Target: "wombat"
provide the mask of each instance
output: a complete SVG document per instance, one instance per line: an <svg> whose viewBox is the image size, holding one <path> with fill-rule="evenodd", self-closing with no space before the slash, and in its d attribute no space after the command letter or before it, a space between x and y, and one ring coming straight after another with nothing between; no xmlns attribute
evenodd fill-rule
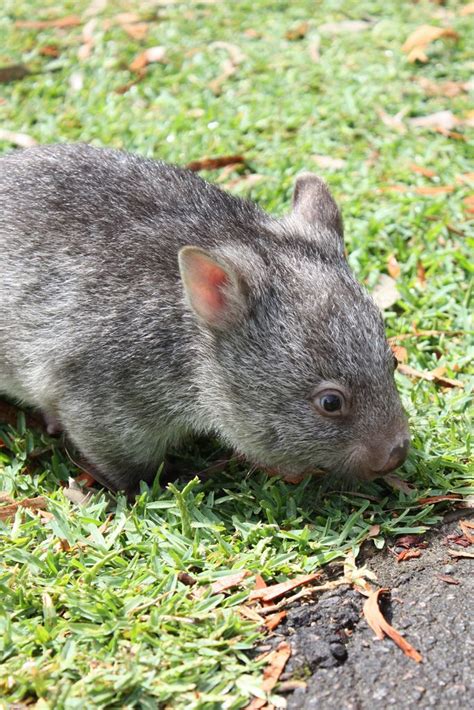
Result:
<svg viewBox="0 0 474 710"><path fill-rule="evenodd" d="M296 178L291 214L276 220L251 202L233 197L188 170L114 150L74 144L36 147L0 157L0 392L43 411L51 427L60 426L102 481L112 489L134 490L140 479L152 480L168 448L191 434L213 433L251 463L290 479L320 470L358 478L373 478L391 472L405 460L409 443L407 421L393 380L394 363L379 310L353 276L344 255L342 217L323 180L307 172Z"/></svg>

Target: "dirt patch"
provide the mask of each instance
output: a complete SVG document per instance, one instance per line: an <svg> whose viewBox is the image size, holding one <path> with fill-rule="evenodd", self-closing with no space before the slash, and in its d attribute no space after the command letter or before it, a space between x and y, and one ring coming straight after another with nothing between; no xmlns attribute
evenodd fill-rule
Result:
<svg viewBox="0 0 474 710"><path fill-rule="evenodd" d="M302 680L306 685L287 694L288 710L314 710L327 707L349 710L362 710L388 706L400 708L458 708L474 707L474 616L472 606L474 595L474 559L452 558L447 550L452 549L472 553L474 546L466 548L452 541L460 530L456 522L451 522L426 535L424 539L428 544L419 557L399 562L390 550L375 552L369 548L365 552L365 564L376 573L378 584L391 588L391 595L382 608L386 617L422 655L424 661L419 664L408 658L388 639L378 641L362 617L363 596L346 586L323 594L317 600L292 608L272 640L272 645L286 639L292 646L292 655L281 681Z"/></svg>

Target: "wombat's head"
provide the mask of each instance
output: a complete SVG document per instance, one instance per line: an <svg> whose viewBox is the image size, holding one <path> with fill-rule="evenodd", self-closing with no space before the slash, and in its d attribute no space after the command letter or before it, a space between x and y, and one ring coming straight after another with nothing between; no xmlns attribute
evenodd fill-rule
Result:
<svg viewBox="0 0 474 710"><path fill-rule="evenodd" d="M381 476L395 469L405 460L409 444L407 421L394 382L394 359L385 337L382 317L376 305L352 276L344 256L341 215L325 184L313 174L303 174L296 181L292 214L280 221L270 220L244 242L230 241L212 252L186 246L179 254L180 268L188 304L200 325L202 365L199 375L203 415L210 418L223 438L252 462L290 477L320 469L365 478Z"/></svg>

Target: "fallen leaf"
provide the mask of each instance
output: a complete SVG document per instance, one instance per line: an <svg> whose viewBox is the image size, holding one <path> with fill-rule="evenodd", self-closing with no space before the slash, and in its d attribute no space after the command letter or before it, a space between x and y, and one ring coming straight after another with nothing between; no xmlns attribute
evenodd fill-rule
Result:
<svg viewBox="0 0 474 710"><path fill-rule="evenodd" d="M404 363L408 361L408 352L406 348L402 346L392 344L391 347L393 353L398 363Z"/></svg>
<svg viewBox="0 0 474 710"><path fill-rule="evenodd" d="M19 147L26 148L31 147L37 145L37 141L29 135L22 133L7 130L7 129L0 128L0 140L10 143Z"/></svg>
<svg viewBox="0 0 474 710"><path fill-rule="evenodd" d="M30 70L26 66L22 64L15 64L7 66L0 67L0 83L6 83L23 79L30 74Z"/></svg>
<svg viewBox="0 0 474 710"><path fill-rule="evenodd" d="M445 494L447 495L429 496L431 497L420 498L417 502L422 505L426 505L446 501L461 501L462 497L452 494Z"/></svg>
<svg viewBox="0 0 474 710"><path fill-rule="evenodd" d="M164 47L160 46L155 46L147 49L136 56L129 66L129 70L142 76L146 71L148 64L155 63L164 62L166 58L166 51Z"/></svg>
<svg viewBox="0 0 474 710"><path fill-rule="evenodd" d="M229 155L227 156L209 157L205 157L199 160L193 161L187 164L186 168L194 172L202 170L209 170L218 169L230 165L245 164L245 158L241 155Z"/></svg>
<svg viewBox="0 0 474 710"><path fill-rule="evenodd" d="M468 173L460 174L456 176L456 182L469 185L473 183L474 183L474 172L470 172Z"/></svg>
<svg viewBox="0 0 474 710"><path fill-rule="evenodd" d="M369 538L376 537L380 534L380 532L381 528L379 524L375 524L370 527L370 528L367 535Z"/></svg>
<svg viewBox="0 0 474 710"><path fill-rule="evenodd" d="M243 605L238 608L239 613L246 618L257 623L261 626L264 626L265 620L256 610L247 606Z"/></svg>
<svg viewBox="0 0 474 710"><path fill-rule="evenodd" d="M346 165L346 161L341 158L335 158L330 156L322 155L312 155L311 157L316 163L320 167L327 169L343 169Z"/></svg>
<svg viewBox="0 0 474 710"><path fill-rule="evenodd" d="M397 113L393 116L380 109L377 112L383 123L396 131L401 134L406 133L407 129L405 124L403 121L404 116L406 115L407 109L404 108Z"/></svg>
<svg viewBox="0 0 474 710"><path fill-rule="evenodd" d="M70 15L65 17L55 19L39 21L19 20L14 23L16 28L25 29L39 29L37 30L52 28L65 28L77 26L81 24L81 18L75 15Z"/></svg>
<svg viewBox="0 0 474 710"><path fill-rule="evenodd" d="M186 572L180 572L177 576L178 580L183 584L187 586L193 586L198 583L197 582L197 581L193 576Z"/></svg>
<svg viewBox="0 0 474 710"><path fill-rule="evenodd" d="M274 630L281 622L287 615L287 611L281 611L273 614L265 619L264 626L270 631Z"/></svg>
<svg viewBox="0 0 474 710"><path fill-rule="evenodd" d="M147 23L143 22L135 22L131 23L121 23L122 29L133 39L139 41L144 39L147 35L149 27Z"/></svg>
<svg viewBox="0 0 474 710"><path fill-rule="evenodd" d="M409 167L410 167L411 171L429 178L435 177L436 176L436 172L435 171L419 165L415 163L411 163Z"/></svg>
<svg viewBox="0 0 474 710"><path fill-rule="evenodd" d="M211 43L210 47L213 48L226 50L228 52L229 58L222 63L222 73L217 78L210 82L209 87L213 92L214 94L219 95L222 89L222 84L237 71L238 65L244 61L246 57L237 46L231 43L222 41L218 41Z"/></svg>
<svg viewBox="0 0 474 710"><path fill-rule="evenodd" d="M437 578L449 584L454 585L459 585L460 581L454 578L449 575L440 574L436 574Z"/></svg>
<svg viewBox="0 0 474 710"><path fill-rule="evenodd" d="M63 489L64 496L71 502L77 505L82 506L86 506L89 502L93 494L94 493L90 490L85 489L77 483L76 479L69 477L68 483L67 487Z"/></svg>
<svg viewBox="0 0 474 710"><path fill-rule="evenodd" d="M370 29L373 25L373 21L355 20L344 20L339 22L331 22L322 24L318 27L319 31L333 34L356 33Z"/></svg>
<svg viewBox="0 0 474 710"><path fill-rule="evenodd" d="M286 641L282 641L275 650L271 651L265 658L267 665L263 672L264 678L262 684L262 688L266 694L269 694L276 684L285 667L286 664L291 655L291 647ZM259 698L255 698L246 706L245 710L258 710L267 705L267 700Z"/></svg>
<svg viewBox="0 0 474 710"><path fill-rule="evenodd" d="M424 288L426 285L426 271L421 261L422 260L418 260L417 265L417 279L420 286Z"/></svg>
<svg viewBox="0 0 474 710"><path fill-rule="evenodd" d="M81 484L82 487L89 488L93 487L97 482L93 475L87 471L83 471L74 479L77 484Z"/></svg>
<svg viewBox="0 0 474 710"><path fill-rule="evenodd" d="M427 547L427 543L426 543L421 535L408 534L402 536L398 538L395 543L396 547L403 547L407 549L419 547Z"/></svg>
<svg viewBox="0 0 474 710"><path fill-rule="evenodd" d="M48 44L43 46L39 50L39 54L42 56L48 56L46 57L56 58L60 56L60 51L58 46L53 44Z"/></svg>
<svg viewBox="0 0 474 710"><path fill-rule="evenodd" d="M401 270L400 266L394 254L388 255L387 264L387 269L389 274L393 279L397 279L400 276Z"/></svg>
<svg viewBox="0 0 474 710"><path fill-rule="evenodd" d="M425 51L430 43L441 38L449 38L457 40L459 36L452 28L446 27L439 27L428 25L423 25L419 27L410 35L402 46L402 51L408 54L407 58L409 62L419 61L424 63L428 62L428 57Z"/></svg>
<svg viewBox="0 0 474 710"><path fill-rule="evenodd" d="M251 573L247 570L243 569L229 575L227 575L216 580L211 584L211 589L212 593L219 593L226 590L238 585L242 582L244 578Z"/></svg>
<svg viewBox="0 0 474 710"><path fill-rule="evenodd" d="M447 130L448 130L458 125L459 121L451 110L442 110L428 115L416 117L409 120L411 125L417 127L441 128Z"/></svg>
<svg viewBox="0 0 474 710"><path fill-rule="evenodd" d="M254 185L263 180L265 176L260 174L253 173L251 174L240 176L227 181L224 184L225 188L230 190L238 186L243 187L250 187Z"/></svg>
<svg viewBox="0 0 474 710"><path fill-rule="evenodd" d="M431 372L429 371L420 371L406 364L399 364L398 371L407 376L417 379L421 379L435 383L445 387L456 387L463 388L465 384L460 381L440 376L435 370Z"/></svg>
<svg viewBox="0 0 474 710"><path fill-rule="evenodd" d="M446 536L446 544L454 544L458 545L462 547L470 547L472 543L462 534L454 533Z"/></svg>
<svg viewBox="0 0 474 710"><path fill-rule="evenodd" d="M471 2L461 8L460 13L459 11L460 16L466 16L474 13L474 2Z"/></svg>
<svg viewBox="0 0 474 710"><path fill-rule="evenodd" d="M395 281L392 277L385 274L380 274L379 279L372 292L373 299L377 305L382 310L387 309L394 305L399 299L400 295Z"/></svg>
<svg viewBox="0 0 474 710"><path fill-rule="evenodd" d="M474 213L474 194L471 195L463 199L463 202L465 206L466 211L472 214Z"/></svg>
<svg viewBox="0 0 474 710"><path fill-rule="evenodd" d="M82 32L82 43L80 47L77 54L79 60L82 61L86 60L91 55L94 44L94 31L97 25L97 19L92 17L84 26Z"/></svg>
<svg viewBox="0 0 474 710"><path fill-rule="evenodd" d="M459 526L463 532L465 536L469 541L469 542L474 543L474 536L470 531L470 529L474 529L474 523L466 520L465 521L461 521L459 522Z"/></svg>
<svg viewBox="0 0 474 710"><path fill-rule="evenodd" d="M447 185L441 186L417 186L410 189L417 194L424 195L432 195L447 194L453 192L456 186L451 185Z"/></svg>
<svg viewBox="0 0 474 710"><path fill-rule="evenodd" d="M418 549L406 549L402 551L397 555L397 562L400 562L409 559L415 558L419 558L421 555L421 551Z"/></svg>
<svg viewBox="0 0 474 710"><path fill-rule="evenodd" d="M453 81L435 82L425 77L416 77L415 80L426 93L430 96L442 96L448 98L453 98L463 93L468 93L473 87L474 83L472 80L467 82L457 82Z"/></svg>
<svg viewBox="0 0 474 710"><path fill-rule="evenodd" d="M308 51L310 58L313 63L319 63L320 59L320 40L319 35L309 43L308 47Z"/></svg>
<svg viewBox="0 0 474 710"><path fill-rule="evenodd" d="M255 575L255 580L254 589L263 589L268 587L266 586L268 586L263 578L260 574L256 574L258 575Z"/></svg>
<svg viewBox="0 0 474 710"><path fill-rule="evenodd" d="M449 549L448 552L452 557L459 558L474 558L474 553L468 552L467 551L453 550Z"/></svg>
<svg viewBox="0 0 474 710"><path fill-rule="evenodd" d="M312 574L306 575L294 578L285 582L273 585L260 589L255 589L250 592L249 599L251 601L261 600L262 601L271 601L286 594L288 592L295 588L316 580L321 576L320 573L314 573Z"/></svg>
<svg viewBox="0 0 474 710"><path fill-rule="evenodd" d="M33 511L46 510L48 501L44 496L37 496L39 497L27 498L9 503L0 507L0 520L7 520L12 517L14 517L19 508L25 508Z"/></svg>
<svg viewBox="0 0 474 710"><path fill-rule="evenodd" d="M418 662L422 662L422 655L398 633L386 620L382 614L379 607L379 596L390 591L386 588L382 588L374 591L365 602L363 608L363 612L367 622L374 632L379 640L383 639L385 635L389 636L402 650L407 656Z"/></svg>
<svg viewBox="0 0 474 710"><path fill-rule="evenodd" d="M308 32L309 28L309 23L306 21L300 23L292 29L288 30L285 34L286 39L293 41L301 39L305 37Z"/></svg>
<svg viewBox="0 0 474 710"><path fill-rule="evenodd" d="M416 490L414 485L408 482L401 479L394 474L389 474L384 477L384 481L390 484L395 489L405 493L405 494L409 495L415 490Z"/></svg>

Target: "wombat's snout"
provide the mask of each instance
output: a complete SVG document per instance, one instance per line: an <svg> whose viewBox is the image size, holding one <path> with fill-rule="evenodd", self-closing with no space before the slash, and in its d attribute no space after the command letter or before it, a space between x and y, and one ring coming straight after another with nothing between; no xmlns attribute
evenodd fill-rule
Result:
<svg viewBox="0 0 474 710"><path fill-rule="evenodd" d="M403 464L407 456L410 441L409 438L405 438L397 443L391 450L387 460L382 468L376 470L372 472L378 476L382 476L391 472Z"/></svg>

